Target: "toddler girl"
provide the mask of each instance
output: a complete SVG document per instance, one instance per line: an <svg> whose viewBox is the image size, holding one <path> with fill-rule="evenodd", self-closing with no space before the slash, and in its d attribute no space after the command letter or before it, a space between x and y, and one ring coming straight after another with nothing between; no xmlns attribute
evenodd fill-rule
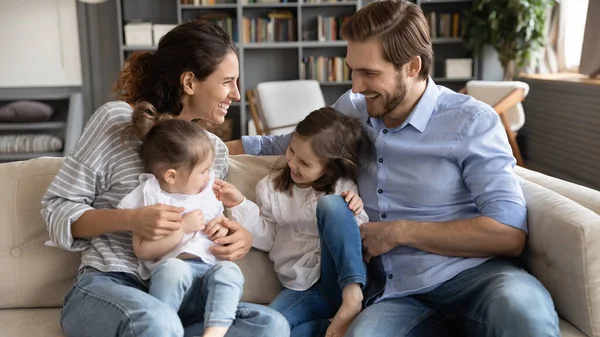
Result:
<svg viewBox="0 0 600 337"><path fill-rule="evenodd" d="M365 268L362 258L361 239L358 226L368 220L354 182L359 153L363 153L369 143L362 126L358 120L343 115L332 108L326 107L313 112L300 122L292 135L285 157L287 164L280 170L262 179L256 186L256 204L248 200L232 185L220 180L215 181L216 196L227 206L231 208L232 218L238 221L252 233L254 247L268 252L284 289L270 305L282 313L289 321L293 336L331 336L342 337L350 324L362 308L362 287L366 283ZM355 214L342 208L338 219L324 219L317 214L317 203L327 203L327 195L338 195L348 202L348 206Z"/></svg>
<svg viewBox="0 0 600 337"><path fill-rule="evenodd" d="M235 317L238 304L241 298L244 279L240 269L233 262L219 261L208 250L216 238L227 236L228 230L219 223L226 220L223 216L223 206L212 191L215 177L211 169L213 165L213 146L205 131L193 122L171 118L158 118L152 105L137 105L133 113L133 122L124 134L135 133L142 141L140 152L143 165L150 174L141 175L141 184L121 200L119 208L137 208L157 204L173 205L185 209L180 224L180 229L167 236L154 240L146 240L133 233L133 249L141 264L140 268L148 268L151 273L149 293L169 305L177 312L187 291L196 279L203 278L202 296L205 300L204 337L224 336Z"/></svg>

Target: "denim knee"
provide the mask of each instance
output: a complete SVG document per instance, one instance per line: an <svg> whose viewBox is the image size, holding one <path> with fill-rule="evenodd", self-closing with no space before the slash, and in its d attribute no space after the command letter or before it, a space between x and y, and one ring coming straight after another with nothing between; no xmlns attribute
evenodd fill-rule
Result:
<svg viewBox="0 0 600 337"><path fill-rule="evenodd" d="M244 275L238 265L233 262L229 261L220 261L213 266L212 275L212 280L219 282L224 282L228 284L234 284L240 288L240 292L243 288L243 285L245 281Z"/></svg>
<svg viewBox="0 0 600 337"><path fill-rule="evenodd" d="M542 284L530 275L523 273L523 275L504 275L505 279L502 286L493 289L494 293L491 297L491 301L487 311L487 320L493 328L502 329L514 329L515 335L524 336L560 336L558 325L558 316L554 308L553 302L549 294Z"/></svg>
<svg viewBox="0 0 600 337"><path fill-rule="evenodd" d="M334 219L340 215L340 212L346 211L352 214L342 196L336 195L325 195L320 197L317 203L316 212L317 217L319 226L322 226L323 220L328 219Z"/></svg>
<svg viewBox="0 0 600 337"><path fill-rule="evenodd" d="M144 332L151 336L153 333L160 332L160 335L166 337L184 337L184 328L180 318L176 312L169 307L165 306L159 306L161 307L150 308L138 319L132 319L133 331L137 332L141 329L148 330ZM146 336L144 333L140 335Z"/></svg>

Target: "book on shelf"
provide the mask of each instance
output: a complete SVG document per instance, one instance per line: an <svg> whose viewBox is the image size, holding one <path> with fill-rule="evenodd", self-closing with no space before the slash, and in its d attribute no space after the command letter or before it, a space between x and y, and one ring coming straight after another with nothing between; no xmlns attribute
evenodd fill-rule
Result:
<svg viewBox="0 0 600 337"><path fill-rule="evenodd" d="M228 13L224 12L211 12L209 13L202 13L196 17L197 20L202 21L210 22L214 24L218 25L225 30L234 42L239 42L238 37L237 20Z"/></svg>
<svg viewBox="0 0 600 337"><path fill-rule="evenodd" d="M287 3L297 3L297 1L279 0L242 0L242 4L244 5L253 4L268 4Z"/></svg>
<svg viewBox="0 0 600 337"><path fill-rule="evenodd" d="M180 4L185 5L206 6L218 4L235 4L237 0L181 0Z"/></svg>
<svg viewBox="0 0 600 337"><path fill-rule="evenodd" d="M441 37L441 38L460 37L461 18L461 14L457 12L451 13L442 13L430 12L425 14L429 26L430 32L432 38L436 38Z"/></svg>
<svg viewBox="0 0 600 337"><path fill-rule="evenodd" d="M340 40L341 36L340 31L343 23L349 19L349 16L344 17L340 17L326 16L319 15L317 18L317 40L321 42L328 41L333 41Z"/></svg>
<svg viewBox="0 0 600 337"><path fill-rule="evenodd" d="M301 71L301 79L314 79L320 82L344 82L350 80L350 74L349 69L346 65L345 61L345 57L306 56L302 58Z"/></svg>
<svg viewBox="0 0 600 337"><path fill-rule="evenodd" d="M356 1L348 0L305 0L302 2L307 3L342 3L347 2L352 3Z"/></svg>
<svg viewBox="0 0 600 337"><path fill-rule="evenodd" d="M252 18L244 17L242 21L243 27L243 43L268 43L279 42L296 41L296 21L291 12L287 11L273 11L267 15L267 18L259 17Z"/></svg>

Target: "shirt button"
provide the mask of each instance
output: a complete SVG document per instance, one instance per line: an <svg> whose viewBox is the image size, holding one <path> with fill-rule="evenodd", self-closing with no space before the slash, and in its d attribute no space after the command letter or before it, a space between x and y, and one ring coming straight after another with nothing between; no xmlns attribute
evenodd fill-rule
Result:
<svg viewBox="0 0 600 337"><path fill-rule="evenodd" d="M386 218L387 216L384 212L381 216L382 218Z"/></svg>
<svg viewBox="0 0 600 337"><path fill-rule="evenodd" d="M393 274L388 274L388 278L391 279L393 278Z"/></svg>
<svg viewBox="0 0 600 337"><path fill-rule="evenodd" d="M383 158L379 158L378 161L380 163L384 162L383 161Z"/></svg>
<svg viewBox="0 0 600 337"><path fill-rule="evenodd" d="M380 189L377 191L379 194L383 193L383 191L384 190Z"/></svg>
<svg viewBox="0 0 600 337"><path fill-rule="evenodd" d="M385 134L389 133L388 132L387 128L386 130L385 128L382 132Z"/></svg>

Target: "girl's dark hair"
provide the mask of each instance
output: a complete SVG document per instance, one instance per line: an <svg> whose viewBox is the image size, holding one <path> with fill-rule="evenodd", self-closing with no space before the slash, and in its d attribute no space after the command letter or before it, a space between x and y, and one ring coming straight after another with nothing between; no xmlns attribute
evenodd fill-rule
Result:
<svg viewBox="0 0 600 337"><path fill-rule="evenodd" d="M191 172L198 163L203 162L213 153L212 143L206 132L197 124L190 121L174 118L168 114L160 114L150 103L142 102L135 106L132 116L132 123L126 125L123 131L123 139L131 138L141 139L142 143L139 149L140 156L144 167L147 171L153 173L158 179L162 178L162 173L168 169L172 168L186 172Z"/></svg>
<svg viewBox="0 0 600 337"><path fill-rule="evenodd" d="M217 25L206 22L196 21L190 21L179 25L170 31L160 39L158 47L155 53L145 52L135 52L126 61L113 90L117 92L118 98L132 105L142 102L147 102L151 104L161 113L169 113L173 115L179 115L182 110L181 96L183 92L180 77L184 72L191 71L199 81L204 80L215 71L228 53L237 53L235 46L230 37L222 28Z"/></svg>
<svg viewBox="0 0 600 337"><path fill-rule="evenodd" d="M324 107L310 113L307 117L298 124L292 137L299 136L311 139L312 152L324 162L324 174L310 185L314 190L330 194L334 192L335 183L341 178L356 180L357 167L361 159L368 157L371 151L368 137L360 121L356 118L347 116L330 107ZM291 192L293 184L289 165L283 165L273 179L275 189L279 191L287 191Z"/></svg>

